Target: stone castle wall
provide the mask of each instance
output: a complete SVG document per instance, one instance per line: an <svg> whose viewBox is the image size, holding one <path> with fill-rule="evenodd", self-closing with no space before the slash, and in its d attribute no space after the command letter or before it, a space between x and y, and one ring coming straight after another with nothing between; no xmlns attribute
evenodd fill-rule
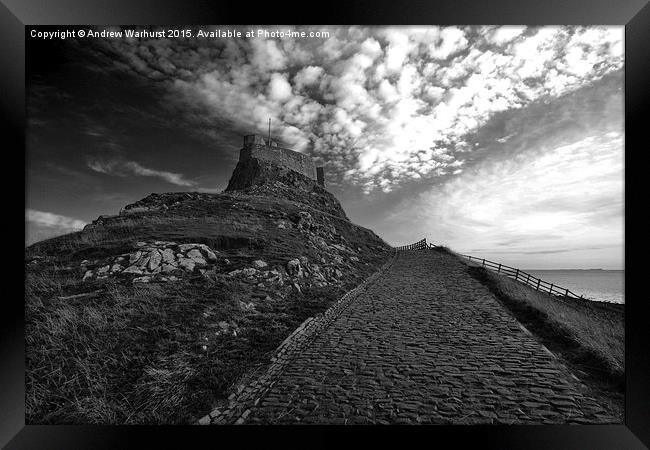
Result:
<svg viewBox="0 0 650 450"><path fill-rule="evenodd" d="M271 162L286 167L302 174L312 179L316 180L316 168L312 158L307 155L288 149L277 146L268 146L255 143L248 143L241 149L239 161L243 161L252 158Z"/></svg>

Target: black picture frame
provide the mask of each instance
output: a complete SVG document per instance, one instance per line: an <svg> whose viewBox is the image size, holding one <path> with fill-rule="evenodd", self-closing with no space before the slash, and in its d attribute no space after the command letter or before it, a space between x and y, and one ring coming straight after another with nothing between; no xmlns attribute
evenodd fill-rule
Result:
<svg viewBox="0 0 650 450"><path fill-rule="evenodd" d="M644 168L639 159L647 146L646 120L650 98L650 4L645 0L556 0L541 2L509 0L489 1L450 0L442 1L362 1L315 4L292 2L269 3L254 6L247 2L221 2L169 0L0 0L0 65L1 71L0 108L2 120L6 177L2 177L6 194L5 210L21 215L24 207L8 174L12 166L10 155L25 154L25 27L32 25L132 24L281 23L396 25L402 24L461 25L483 24L568 25L625 25L625 202L633 206L625 210L626 366L625 421L623 425L502 426L366 427L357 428L311 427L293 428L259 427L41 426L24 426L24 310L19 263L11 258L12 272L5 273L5 283L19 289L4 289L0 329L0 443L8 449L72 448L194 448L198 440L205 440L210 446L225 445L224 437L239 439L238 445L262 434L267 442L312 444L339 441L341 432L346 436L357 434L388 443L397 434L400 445L411 445L403 438L413 435L429 445L447 441L456 447L471 444L475 447L500 448L640 449L650 447L650 341L644 297L640 296L643 263L633 264L635 253L640 252L635 227L643 223L643 176L634 173ZM18 238L9 237L5 246L16 246L16 256L25 251Z"/></svg>

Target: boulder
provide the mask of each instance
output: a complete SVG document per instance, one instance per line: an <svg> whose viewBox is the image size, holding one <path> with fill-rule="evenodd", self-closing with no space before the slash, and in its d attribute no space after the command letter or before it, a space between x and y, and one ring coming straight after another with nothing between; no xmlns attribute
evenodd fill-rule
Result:
<svg viewBox="0 0 650 450"><path fill-rule="evenodd" d="M115 273L120 271L124 268L121 265L116 263L117 264L113 264L110 270L111 273Z"/></svg>
<svg viewBox="0 0 650 450"><path fill-rule="evenodd" d="M149 261L147 266L150 271L154 271L154 270L158 269L162 261L162 256L159 250L155 250L151 252L150 251Z"/></svg>
<svg viewBox="0 0 650 450"><path fill-rule="evenodd" d="M189 250L193 249L198 245L196 244L180 244L179 247L180 251L184 253L188 251Z"/></svg>
<svg viewBox="0 0 650 450"><path fill-rule="evenodd" d="M199 250L195 248L187 252L186 256L192 260L193 260L195 264L200 265L207 265L207 263L205 259L200 250Z"/></svg>
<svg viewBox="0 0 650 450"><path fill-rule="evenodd" d="M164 273L170 273L177 269L177 267L171 264L163 263L161 267L161 272Z"/></svg>
<svg viewBox="0 0 650 450"><path fill-rule="evenodd" d="M268 265L267 263L261 260L257 260L253 261L253 267L255 267L257 269L261 269L267 267Z"/></svg>
<svg viewBox="0 0 650 450"><path fill-rule="evenodd" d="M129 264L132 265L138 261L141 257L142 256L142 252L138 250L130 255L129 260Z"/></svg>
<svg viewBox="0 0 650 450"><path fill-rule="evenodd" d="M256 274L257 272L257 270L253 268L246 268L241 271L243 275L248 276L252 276Z"/></svg>
<svg viewBox="0 0 650 450"><path fill-rule="evenodd" d="M301 264L299 259L293 259L289 261L288 261L286 266L287 272L289 275L293 275L297 276L298 274L302 272Z"/></svg>
<svg viewBox="0 0 650 450"><path fill-rule="evenodd" d="M164 249L161 253L163 263L167 264L169 265L174 264L175 258L173 250L169 249Z"/></svg>
<svg viewBox="0 0 650 450"><path fill-rule="evenodd" d="M125 269L122 273L138 274L142 274L143 272L141 268L137 265L134 264Z"/></svg>
<svg viewBox="0 0 650 450"><path fill-rule="evenodd" d="M194 260L189 258L179 258L178 266L183 269L191 273L194 269L196 264Z"/></svg>
<svg viewBox="0 0 650 450"><path fill-rule="evenodd" d="M85 273L83 278L82 281L85 281L91 278L94 274L92 270L87 270Z"/></svg>

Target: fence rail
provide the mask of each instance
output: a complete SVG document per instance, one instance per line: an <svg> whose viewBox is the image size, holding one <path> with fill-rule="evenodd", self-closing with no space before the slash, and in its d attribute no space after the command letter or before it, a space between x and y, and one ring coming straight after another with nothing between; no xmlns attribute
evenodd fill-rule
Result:
<svg viewBox="0 0 650 450"><path fill-rule="evenodd" d="M537 290L543 292L553 295L567 298L580 299L584 299L584 295L578 295L566 288L561 287L543 280L517 268L516 268L492 261L467 255L459 255L473 262L482 264L482 266L514 279L527 285L532 287Z"/></svg>
<svg viewBox="0 0 650 450"><path fill-rule="evenodd" d="M543 280L519 269L489 260L468 255L459 254L459 256L467 259L488 269L495 271L500 274L510 277L539 291L547 293L551 295L567 298L578 299L586 299L583 295L578 295L566 288L561 287ZM408 245L396 247L396 250L401 251L429 249L433 249L439 247L433 244L427 244L426 239L423 239L415 243Z"/></svg>
<svg viewBox="0 0 650 450"><path fill-rule="evenodd" d="M396 250L400 251L417 250L425 249L429 248L425 238L415 243L408 245L397 247L396 246Z"/></svg>

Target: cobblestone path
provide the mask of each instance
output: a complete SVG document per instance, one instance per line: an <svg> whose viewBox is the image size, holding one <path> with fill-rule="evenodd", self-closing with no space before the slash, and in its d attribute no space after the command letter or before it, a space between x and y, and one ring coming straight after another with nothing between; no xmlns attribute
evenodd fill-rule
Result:
<svg viewBox="0 0 650 450"><path fill-rule="evenodd" d="M246 414L245 424L365 424L435 423L446 424L506 423L608 423L617 422L595 400L584 395L582 386L560 361L556 359L507 312L486 288L467 274L465 266L453 256L433 251L400 252L391 269L358 298L293 361L259 403Z"/></svg>

